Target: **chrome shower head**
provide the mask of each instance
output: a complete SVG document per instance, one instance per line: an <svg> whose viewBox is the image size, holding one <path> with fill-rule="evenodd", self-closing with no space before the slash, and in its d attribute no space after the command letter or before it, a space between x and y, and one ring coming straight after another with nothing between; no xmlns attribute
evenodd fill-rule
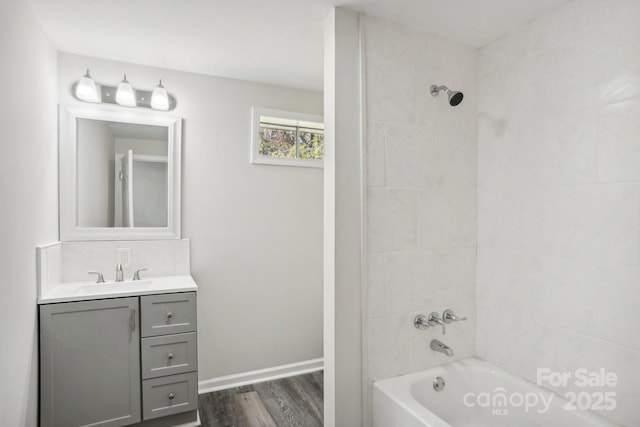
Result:
<svg viewBox="0 0 640 427"><path fill-rule="evenodd" d="M462 101L464 96L462 92L458 91L453 91L449 89L445 86L432 85L430 89L431 95L435 97L438 96L440 91L445 90L447 93L450 105L455 106L459 105Z"/></svg>

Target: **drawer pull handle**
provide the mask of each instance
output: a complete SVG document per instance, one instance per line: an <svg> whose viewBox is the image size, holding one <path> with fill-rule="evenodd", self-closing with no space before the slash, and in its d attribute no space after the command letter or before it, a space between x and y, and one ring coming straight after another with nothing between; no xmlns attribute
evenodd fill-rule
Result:
<svg viewBox="0 0 640 427"><path fill-rule="evenodd" d="M170 319L173 317L173 313L171 312L167 312L166 315L167 318Z"/></svg>
<svg viewBox="0 0 640 427"><path fill-rule="evenodd" d="M169 393L168 398L168 399L173 400L175 396L173 393Z"/></svg>
<svg viewBox="0 0 640 427"><path fill-rule="evenodd" d="M171 360L175 357L174 356L172 353L169 353L167 356L168 359Z"/></svg>

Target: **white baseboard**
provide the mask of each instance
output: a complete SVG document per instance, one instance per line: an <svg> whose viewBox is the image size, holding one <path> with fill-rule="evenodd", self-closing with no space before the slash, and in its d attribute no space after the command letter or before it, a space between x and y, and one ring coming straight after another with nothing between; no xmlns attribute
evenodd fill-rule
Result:
<svg viewBox="0 0 640 427"><path fill-rule="evenodd" d="M321 370L325 367L322 358L310 360L258 370L198 381L198 393L202 394L236 387L256 383L282 378L298 375Z"/></svg>

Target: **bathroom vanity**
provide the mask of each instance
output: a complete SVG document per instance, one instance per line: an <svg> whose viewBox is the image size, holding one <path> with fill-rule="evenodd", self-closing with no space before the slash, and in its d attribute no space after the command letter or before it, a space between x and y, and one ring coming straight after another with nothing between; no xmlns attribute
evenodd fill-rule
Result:
<svg viewBox="0 0 640 427"><path fill-rule="evenodd" d="M124 426L128 425L153 426L197 425L197 389L196 286L190 276L176 276L144 281L139 285L135 282L99 284L73 283L61 284L39 299L40 329L41 427L95 426ZM96 288L95 294L87 294L92 285Z"/></svg>
<svg viewBox="0 0 640 427"><path fill-rule="evenodd" d="M186 427L199 426L197 414L197 390L196 285L190 274L189 240L180 238L180 202L181 118L108 106L61 106L59 110L60 241L37 249L40 344L40 427L104 426Z"/></svg>

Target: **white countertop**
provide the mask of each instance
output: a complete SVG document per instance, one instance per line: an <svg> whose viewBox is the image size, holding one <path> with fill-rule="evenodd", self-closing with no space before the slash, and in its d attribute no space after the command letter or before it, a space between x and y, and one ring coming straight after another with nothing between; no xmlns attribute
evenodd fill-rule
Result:
<svg viewBox="0 0 640 427"><path fill-rule="evenodd" d="M156 294L197 291L197 286L191 275L183 275L179 276L171 276L147 278L139 281L108 282L104 283L86 282L78 282L62 283L54 286L45 294L39 296L38 300L38 304L43 304L89 300Z"/></svg>

